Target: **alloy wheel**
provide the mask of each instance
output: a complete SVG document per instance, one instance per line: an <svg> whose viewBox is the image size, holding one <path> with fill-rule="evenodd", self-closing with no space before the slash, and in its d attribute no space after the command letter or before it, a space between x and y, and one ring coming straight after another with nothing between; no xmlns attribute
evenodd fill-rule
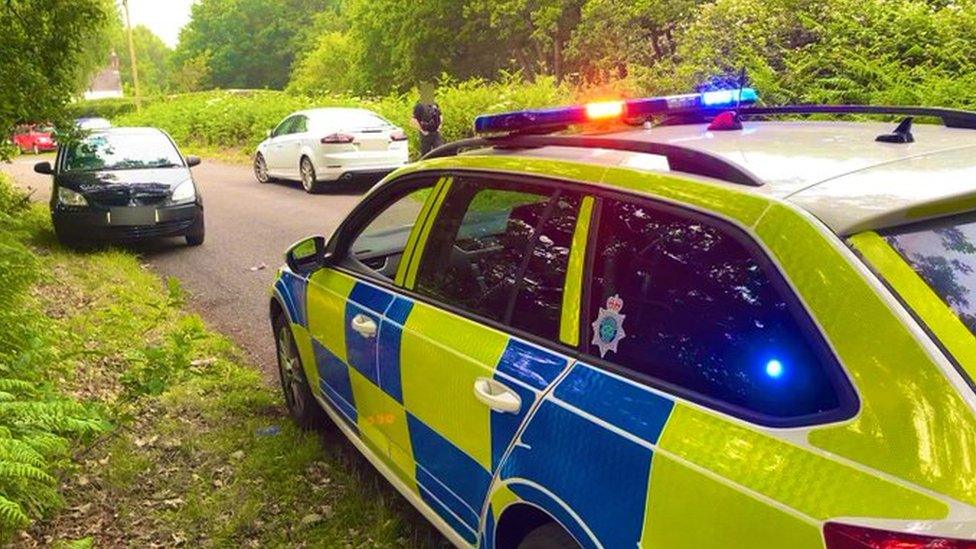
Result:
<svg viewBox="0 0 976 549"><path fill-rule="evenodd" d="M287 326L282 326L278 333L278 351L279 373L283 391L287 406L296 416L300 416L306 403L304 397L303 392L305 385L305 380L298 357Z"/></svg>
<svg viewBox="0 0 976 549"><path fill-rule="evenodd" d="M311 163L308 159L303 159L300 166L302 185L306 191L310 191L313 189L315 182L315 176L314 169Z"/></svg>
<svg viewBox="0 0 976 549"><path fill-rule="evenodd" d="M260 183L267 183L269 179L266 162L263 156L260 154L256 156L254 164L254 171L256 179Z"/></svg>

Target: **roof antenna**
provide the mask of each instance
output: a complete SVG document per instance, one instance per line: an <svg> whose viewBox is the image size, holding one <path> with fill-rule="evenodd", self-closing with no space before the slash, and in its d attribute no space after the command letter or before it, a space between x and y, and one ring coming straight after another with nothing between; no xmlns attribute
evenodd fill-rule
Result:
<svg viewBox="0 0 976 549"><path fill-rule="evenodd" d="M896 128L892 134L882 134L876 137L876 142L903 144L915 142L911 130L913 121L913 117L910 116L903 119Z"/></svg>

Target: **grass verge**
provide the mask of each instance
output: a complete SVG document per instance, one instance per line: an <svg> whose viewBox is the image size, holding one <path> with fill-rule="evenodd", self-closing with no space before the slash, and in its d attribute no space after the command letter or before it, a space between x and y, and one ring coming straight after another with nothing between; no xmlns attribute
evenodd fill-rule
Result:
<svg viewBox="0 0 976 549"><path fill-rule="evenodd" d="M241 353L227 339L209 330L201 318L184 310L185 294L177 281L159 279L129 251L110 249L80 254L60 247L54 239L44 207L35 204L20 211L17 238L32 259L22 262L34 280L23 310L44 322L46 356L56 357L42 374L55 387L59 397L81 406L103 427L98 434L72 437L70 458L55 462L62 502L34 511L34 525L13 535L13 544L19 546L340 546L433 546L445 543L334 429L321 433L305 433L292 426L276 389L265 386L258 371L244 364Z"/></svg>

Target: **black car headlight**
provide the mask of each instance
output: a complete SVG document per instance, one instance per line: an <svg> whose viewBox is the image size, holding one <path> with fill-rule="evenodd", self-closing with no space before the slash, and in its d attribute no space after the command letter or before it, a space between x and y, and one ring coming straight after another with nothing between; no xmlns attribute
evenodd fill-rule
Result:
<svg viewBox="0 0 976 549"><path fill-rule="evenodd" d="M83 195L73 190L62 187L58 187L58 192L57 194L59 203L66 206L79 207L84 207L88 205L87 201Z"/></svg>
<svg viewBox="0 0 976 549"><path fill-rule="evenodd" d="M173 191L171 195L171 201L174 203L185 203L194 201L196 197L196 193L194 184L192 180L188 179L177 186Z"/></svg>

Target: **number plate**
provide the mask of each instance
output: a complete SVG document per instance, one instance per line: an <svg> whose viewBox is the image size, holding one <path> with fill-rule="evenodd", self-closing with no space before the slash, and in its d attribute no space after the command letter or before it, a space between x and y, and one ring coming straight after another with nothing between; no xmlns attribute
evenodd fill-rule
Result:
<svg viewBox="0 0 976 549"><path fill-rule="evenodd" d="M154 225L157 221L156 209L148 207L124 207L122 208L111 208L107 215L109 224L114 225Z"/></svg>

